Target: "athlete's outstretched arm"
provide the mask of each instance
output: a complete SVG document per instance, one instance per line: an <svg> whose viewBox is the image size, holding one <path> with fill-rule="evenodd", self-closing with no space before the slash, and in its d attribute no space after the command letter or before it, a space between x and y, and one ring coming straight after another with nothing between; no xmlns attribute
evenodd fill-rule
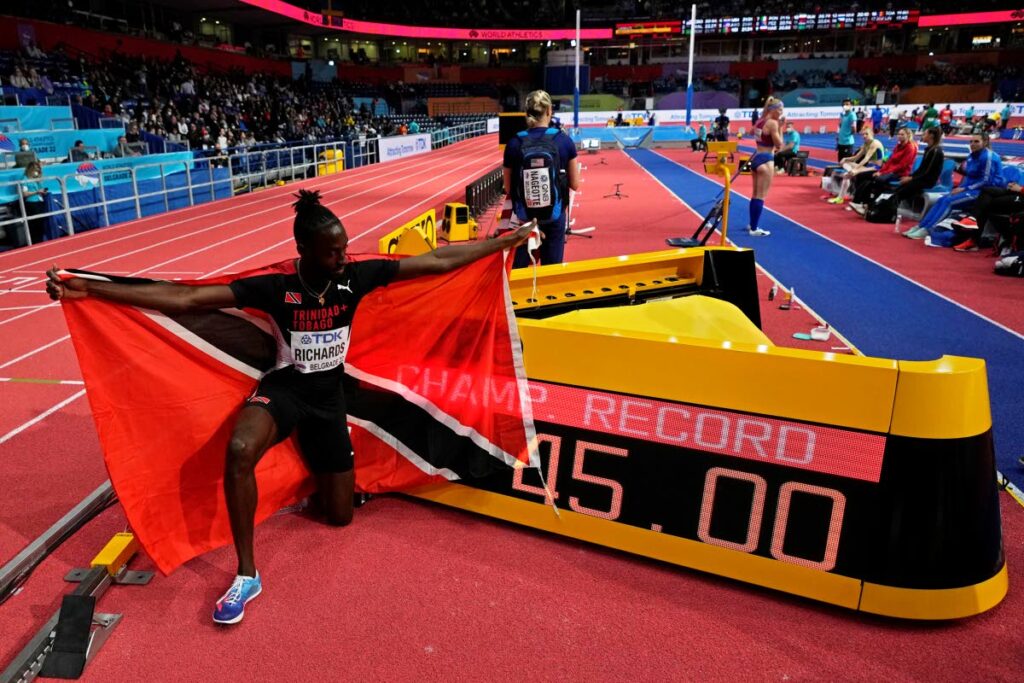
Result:
<svg viewBox="0 0 1024 683"><path fill-rule="evenodd" d="M400 260L396 279L408 279L424 275L444 273L453 270L498 251L508 248L514 248L528 239L531 231L537 225L532 220L516 230L493 239L488 239L468 244L442 247L421 255Z"/></svg>
<svg viewBox="0 0 1024 683"><path fill-rule="evenodd" d="M186 285L167 282L140 284L115 283L76 277L62 280L58 274L59 269L55 266L48 272L47 292L52 300L83 298L87 296L94 296L120 303L152 309L168 313L181 313L195 310L227 308L237 305L236 299L230 287L223 285Z"/></svg>

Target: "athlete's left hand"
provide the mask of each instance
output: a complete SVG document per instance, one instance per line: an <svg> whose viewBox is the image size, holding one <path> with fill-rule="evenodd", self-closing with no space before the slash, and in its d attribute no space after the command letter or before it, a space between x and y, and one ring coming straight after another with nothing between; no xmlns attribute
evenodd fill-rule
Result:
<svg viewBox="0 0 1024 683"><path fill-rule="evenodd" d="M529 238L533 230L537 228L537 221L534 219L522 225L513 233L510 239L513 248L525 243Z"/></svg>

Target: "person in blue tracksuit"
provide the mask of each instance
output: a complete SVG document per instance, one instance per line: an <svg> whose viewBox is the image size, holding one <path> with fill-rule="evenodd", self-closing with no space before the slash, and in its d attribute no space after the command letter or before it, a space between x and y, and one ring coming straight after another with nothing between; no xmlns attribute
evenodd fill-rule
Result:
<svg viewBox="0 0 1024 683"><path fill-rule="evenodd" d="M837 153L840 164L843 159L850 156L852 152L854 143L854 133L856 122L856 116L852 110L852 101L847 99L843 101L843 111L840 115L837 136Z"/></svg>
<svg viewBox="0 0 1024 683"><path fill-rule="evenodd" d="M936 226L948 217L954 209L965 209L974 204L983 187L1003 187L1005 183L1002 178L1002 163L1000 157L990 149L989 134L982 132L971 136L970 144L971 151L962 168L964 176L960 184L931 207L916 227L904 233L904 236L913 239L922 239L930 235L933 242L945 246L943 238L948 230L936 230Z"/></svg>

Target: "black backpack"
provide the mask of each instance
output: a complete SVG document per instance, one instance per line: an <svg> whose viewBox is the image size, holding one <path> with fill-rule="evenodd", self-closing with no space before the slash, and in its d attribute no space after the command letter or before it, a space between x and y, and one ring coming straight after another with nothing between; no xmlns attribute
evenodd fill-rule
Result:
<svg viewBox="0 0 1024 683"><path fill-rule="evenodd" d="M891 224L895 222L897 214L897 208L896 203L891 200L891 198L874 202L867 210L865 214L865 221L872 223L887 223Z"/></svg>
<svg viewBox="0 0 1024 683"><path fill-rule="evenodd" d="M517 135L520 141L520 160L518 169L519 177L513 178L512 189L513 208L518 218L523 221L535 219L541 222L552 222L560 219L563 209L563 199L566 193L562 180L560 157L555 137L562 132L555 128L548 128L542 136L529 135L529 131L520 131Z"/></svg>

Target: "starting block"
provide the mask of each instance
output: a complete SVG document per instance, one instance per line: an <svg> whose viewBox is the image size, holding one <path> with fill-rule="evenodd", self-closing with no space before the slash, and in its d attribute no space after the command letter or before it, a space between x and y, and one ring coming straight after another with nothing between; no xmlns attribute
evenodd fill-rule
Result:
<svg viewBox="0 0 1024 683"><path fill-rule="evenodd" d="M36 676L70 679L80 679L85 668L104 644L120 621L122 615L96 612L96 602L111 584L146 585L153 578L153 572L127 570L127 564L140 548L138 542L132 533L117 533L95 557L88 568L74 569L64 579L79 584L75 590L63 596L60 609L42 628L0 676L0 680L31 680Z"/></svg>

